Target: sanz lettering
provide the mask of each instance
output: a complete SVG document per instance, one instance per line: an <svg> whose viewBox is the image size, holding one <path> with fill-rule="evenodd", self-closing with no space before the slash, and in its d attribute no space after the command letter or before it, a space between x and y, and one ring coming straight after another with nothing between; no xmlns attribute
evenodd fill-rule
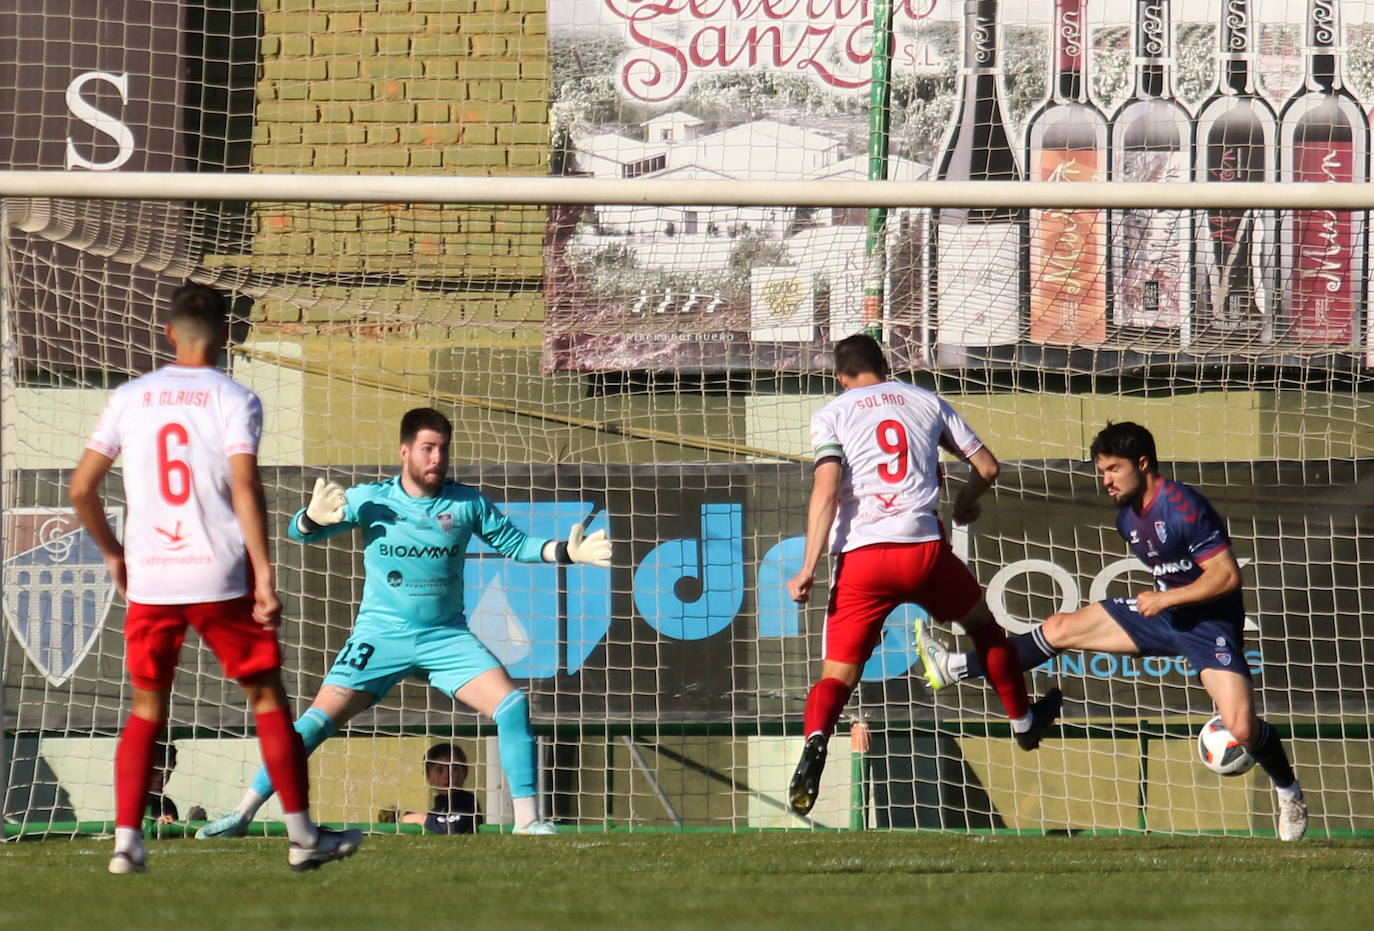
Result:
<svg viewBox="0 0 1374 931"><path fill-rule="evenodd" d="M860 0L605 0L605 10L624 22L624 37L631 48L618 61L618 87L622 95L641 102L660 103L680 95L701 74L748 69L798 72L828 88L854 93L866 89L871 81L872 21L871 3ZM893 7L894 27L904 19L916 21L929 17L935 6L934 0L898 0Z"/></svg>

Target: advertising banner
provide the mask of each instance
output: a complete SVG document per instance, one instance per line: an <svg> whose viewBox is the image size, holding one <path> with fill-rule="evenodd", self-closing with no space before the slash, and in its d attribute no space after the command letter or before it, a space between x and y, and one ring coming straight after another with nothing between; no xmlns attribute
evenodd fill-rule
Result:
<svg viewBox="0 0 1374 931"><path fill-rule="evenodd" d="M826 585L823 578L809 607L793 604L783 586L801 562L811 470L802 464L484 469L460 477L490 492L518 524L537 536L563 538L574 521L592 514L591 529L605 528L618 545L613 569L517 564L473 542L468 562L465 601L471 626L519 679L527 678L536 717L567 722L778 722L798 716L820 659ZM1374 479L1365 463L1166 466L1169 476L1200 488L1226 520L1243 573L1247 622L1245 658L1271 714L1365 714L1374 681L1374 632L1358 629L1358 607L1374 595L1366 545L1374 509L1351 501L1374 501ZM1152 587L1152 579L1115 530L1115 509L1088 463L1007 464L979 522L955 533L1000 620L1013 633L1030 630L1051 613ZM1181 657L1128 658L1070 651L1030 676L1036 692L1058 683L1070 700L1071 715L1130 717L1194 712L1210 705L1193 671ZM906 607L889 617L879 649L865 668L859 697L874 720L905 721L952 713L1001 716L990 690L972 687L941 692L937 708L924 682L913 638L919 608Z"/></svg>
<svg viewBox="0 0 1374 931"><path fill-rule="evenodd" d="M828 579L824 562L811 605L797 606L784 591L802 558L811 469L803 464L485 467L459 470L458 479L482 489L523 529L537 537L563 539L576 521L607 531L616 544L613 568L514 562L473 539L466 556L464 604L469 625L528 692L536 721L578 726L699 724L751 730L796 723L819 665ZM1245 657L1267 714L1365 716L1374 692L1374 632L1362 625L1361 608L1374 598L1369 542L1374 536L1374 482L1368 461L1164 466L1165 474L1200 488L1228 523L1245 585ZM1028 631L1051 613L1148 588L1153 582L1115 530L1116 511L1087 462L1007 463L979 521L952 537L978 576L992 610L1011 633ZM112 698L89 707L93 724L118 711L120 673L101 674L95 659L120 654L121 603L101 625L107 594L92 587L84 609L63 614L60 651L32 622L72 564L84 572L85 543L63 531L16 538L14 553L6 552L6 613L23 649L9 650L6 689L33 689L58 667L85 691ZM353 533L311 547L290 543L279 525L275 552L286 610L287 673L292 693L312 695L352 628L362 570L361 539ZM1070 651L1030 674L1031 689L1063 688L1068 717L1118 720L1200 713L1212 706L1182 657L1136 658ZM1002 717L992 690L970 683L932 695L925 683L913 640L920 609L909 605L888 617L878 649L865 667L858 697L861 713L877 723ZM370 713L376 727L420 725L433 715L467 714L413 679ZM198 674L188 654L185 687L194 690L197 726L241 721L241 700L234 684ZM293 514L310 480L296 468L265 469L270 514ZM62 508L46 506L17 512L57 520ZM943 622L936 629L966 648L969 641ZM358 466L357 481L391 471ZM115 475L109 504L120 507ZM109 641L92 649L91 633Z"/></svg>
<svg viewBox="0 0 1374 931"><path fill-rule="evenodd" d="M890 128L885 137L869 130L874 6L840 2L574 0L549 7L556 173L601 179L722 181L985 180L1180 182L1366 181L1369 177L1370 45L1346 32L1336 0L1289 4L1281 20L1259 19L1259 3L1232 0L1219 9L1158 0L1073 0L1015 6L990 0L898 0L893 5ZM862 330L883 338L896 366L1021 366L1074 370L1158 368L1245 356L1285 365L1357 368L1368 339L1366 221L1358 211L940 208L890 209L882 230L863 207L606 206L550 210L546 242L546 370L820 370L832 341ZM864 289L881 283L884 301L864 306Z"/></svg>

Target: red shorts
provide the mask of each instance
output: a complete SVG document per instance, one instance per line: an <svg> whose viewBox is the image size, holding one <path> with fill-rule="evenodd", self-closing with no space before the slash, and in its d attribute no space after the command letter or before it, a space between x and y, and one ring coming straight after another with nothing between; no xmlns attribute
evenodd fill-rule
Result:
<svg viewBox="0 0 1374 931"><path fill-rule="evenodd" d="M254 603L251 595L224 601L176 605L152 605L129 602L123 630L126 646L125 664L134 687L149 691L168 689L172 684L188 624L194 628L219 661L227 677L237 680L281 667L281 654L276 630L256 623L252 615Z"/></svg>
<svg viewBox="0 0 1374 931"><path fill-rule="evenodd" d="M981 595L981 587L967 566L955 555L946 540L922 542L873 544L840 554L835 561L825 628L824 659L862 666L879 643L885 619L901 603L916 603L938 620L959 621L974 607Z"/></svg>

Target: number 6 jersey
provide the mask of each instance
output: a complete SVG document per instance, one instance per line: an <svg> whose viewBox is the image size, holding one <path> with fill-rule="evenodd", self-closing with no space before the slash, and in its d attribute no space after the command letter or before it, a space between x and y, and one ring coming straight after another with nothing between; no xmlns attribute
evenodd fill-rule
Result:
<svg viewBox="0 0 1374 931"><path fill-rule="evenodd" d="M927 390L901 382L889 381L846 390L811 418L811 439L816 461L839 457L843 469L836 515L831 531L831 552L839 553L876 543L923 542L942 538L938 514L940 487L938 451L941 446L965 459L983 447L981 441L945 400Z"/></svg>
<svg viewBox="0 0 1374 931"><path fill-rule="evenodd" d="M128 578L128 600L145 604L186 604L227 600L249 593L245 544L231 501L229 456L257 453L262 421L262 407L255 394L212 367L169 365L120 386L113 392L86 447L113 460L123 454L123 482L128 510L123 540Z"/></svg>

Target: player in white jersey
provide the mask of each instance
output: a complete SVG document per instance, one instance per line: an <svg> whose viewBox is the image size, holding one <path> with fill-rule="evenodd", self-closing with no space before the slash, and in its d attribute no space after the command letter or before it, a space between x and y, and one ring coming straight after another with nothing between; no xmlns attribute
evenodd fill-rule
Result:
<svg viewBox="0 0 1374 931"><path fill-rule="evenodd" d="M302 743L292 726L280 671L281 655L276 633L281 611L268 549L265 504L256 460L263 413L257 397L214 367L228 337L226 300L214 289L188 284L175 291L166 334L176 353L176 362L125 384L113 393L70 480L70 500L104 557L115 584L127 600L124 633L133 707L120 734L115 763L116 837L109 872L123 874L147 871L141 827L157 743L166 727L173 679L187 626L194 627L230 677L243 686L253 711L264 760L279 781L290 842L288 861L293 870L307 870L354 853L363 838L358 830L339 832L317 827L309 816L306 759ZM103 480L121 454L127 515L123 545L112 532L99 492Z"/></svg>
<svg viewBox="0 0 1374 931"><path fill-rule="evenodd" d="M1008 715L1018 745L1032 751L1058 714L1061 698L1057 689L1030 705L1019 658L987 607L977 580L947 544L938 512L940 492L939 448L970 462L972 473L953 504L952 517L963 525L980 517L979 499L1000 472L997 460L947 402L926 389L890 380L881 346L871 337L856 334L839 342L835 349L835 373L843 392L811 418L811 437L816 460L802 568L786 583L790 596L799 603L808 602L820 559L827 548L835 555L825 630L822 675L808 695L804 716L805 745L788 791L791 808L805 816L815 803L829 738L880 637L885 618L901 603L914 602L936 617L959 622L968 631Z"/></svg>

